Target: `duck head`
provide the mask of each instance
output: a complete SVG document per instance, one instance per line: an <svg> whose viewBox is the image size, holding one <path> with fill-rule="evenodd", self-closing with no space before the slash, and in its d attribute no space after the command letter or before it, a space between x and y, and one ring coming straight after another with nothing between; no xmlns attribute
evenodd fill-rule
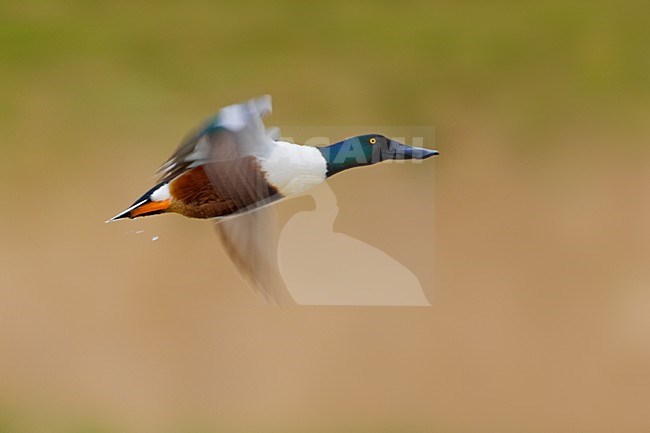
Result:
<svg viewBox="0 0 650 433"><path fill-rule="evenodd" d="M322 154L327 163L327 177L349 168L369 165L388 160L425 159L439 154L437 151L428 149L409 146L390 139L380 134L368 134L350 138L332 145L318 148Z"/></svg>

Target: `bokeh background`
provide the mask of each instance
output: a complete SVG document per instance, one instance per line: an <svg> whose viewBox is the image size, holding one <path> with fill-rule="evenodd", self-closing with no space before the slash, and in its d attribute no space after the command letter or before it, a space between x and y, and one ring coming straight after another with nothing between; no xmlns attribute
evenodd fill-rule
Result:
<svg viewBox="0 0 650 433"><path fill-rule="evenodd" d="M5 0L0 3L0 429L5 432L643 432L650 431L650 46L650 10L645 1L442 2L384 1L277 2ZM401 244L423 249L414 227L435 227L435 299L431 308L269 307L258 300L226 258L209 223L168 216L108 225L102 223L150 187L153 173L189 128L221 106L263 93L274 95L274 125L432 125L441 157L428 166L382 166L332 179L341 210L336 228L369 242L387 235L386 222L402 229ZM420 198L435 191L435 212Z"/></svg>

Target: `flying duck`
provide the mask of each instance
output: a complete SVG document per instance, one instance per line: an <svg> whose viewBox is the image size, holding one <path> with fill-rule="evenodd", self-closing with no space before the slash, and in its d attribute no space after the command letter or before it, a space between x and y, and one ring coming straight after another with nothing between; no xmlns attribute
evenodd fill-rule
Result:
<svg viewBox="0 0 650 433"><path fill-rule="evenodd" d="M277 243L277 235L273 217L266 205L292 195L300 193L347 169L371 165L388 159L425 159L438 154L435 150L407 146L378 134L359 135L325 147L306 146L278 140L265 129L262 118L271 111L271 96L265 96L222 108L219 113L206 121L185 139L167 161L158 169L158 183L126 209L106 222L172 212L193 218L214 219L219 234L230 257L254 288L269 302L278 298L282 285L277 269L274 247Z"/></svg>

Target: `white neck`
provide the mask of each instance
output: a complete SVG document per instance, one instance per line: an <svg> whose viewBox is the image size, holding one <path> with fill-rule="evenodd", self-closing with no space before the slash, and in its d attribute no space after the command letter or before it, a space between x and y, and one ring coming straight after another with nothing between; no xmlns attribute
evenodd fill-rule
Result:
<svg viewBox="0 0 650 433"><path fill-rule="evenodd" d="M326 161L319 150L315 147L299 145L282 141L276 141L270 153L260 159L262 169L265 173L268 181L284 196L298 193L306 190L324 181L326 177L327 167Z"/></svg>

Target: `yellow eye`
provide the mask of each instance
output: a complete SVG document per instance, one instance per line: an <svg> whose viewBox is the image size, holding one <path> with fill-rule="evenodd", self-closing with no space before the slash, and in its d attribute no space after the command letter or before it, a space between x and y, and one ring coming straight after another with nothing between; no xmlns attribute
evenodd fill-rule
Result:
<svg viewBox="0 0 650 433"><path fill-rule="evenodd" d="M374 144L373 145L377 142L376 138L372 137L374 138L370 138L369 140L370 144Z"/></svg>

